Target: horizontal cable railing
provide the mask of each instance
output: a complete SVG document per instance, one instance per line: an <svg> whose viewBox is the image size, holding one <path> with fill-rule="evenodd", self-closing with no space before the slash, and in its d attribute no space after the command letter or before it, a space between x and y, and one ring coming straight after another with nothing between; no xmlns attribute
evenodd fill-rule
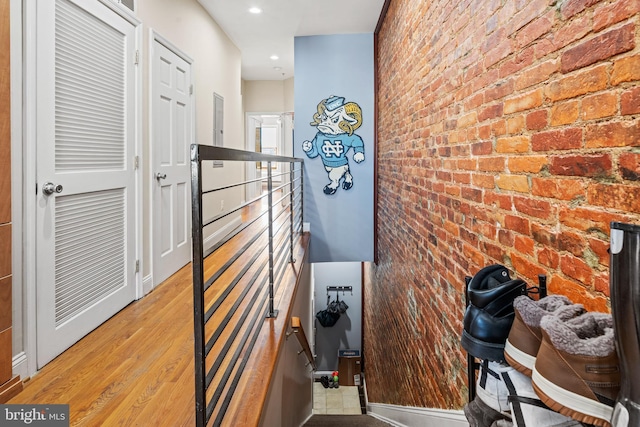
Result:
<svg viewBox="0 0 640 427"><path fill-rule="evenodd" d="M278 312L274 304L275 289L290 265L294 263L294 243L302 234L303 212L303 159L193 144L191 148L192 220L195 359L195 376L196 426L203 427L211 422L216 426L221 424L261 330L261 319L277 317ZM256 167L256 161L266 165L266 176L211 188L203 189L203 163L214 161L240 163L248 167ZM225 190L243 192L250 185L259 185L261 194L222 213L204 216L208 199ZM234 217L241 217L241 223L216 243L205 249L205 234L226 218ZM277 173L272 170L287 167L289 171Z"/></svg>

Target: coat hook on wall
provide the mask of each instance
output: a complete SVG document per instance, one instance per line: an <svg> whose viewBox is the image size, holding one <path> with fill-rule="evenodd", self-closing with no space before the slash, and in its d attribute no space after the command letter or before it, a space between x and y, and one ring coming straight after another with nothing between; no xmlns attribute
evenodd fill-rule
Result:
<svg viewBox="0 0 640 427"><path fill-rule="evenodd" d="M329 295L329 292L336 291L336 292L340 292L340 290L343 294L346 292L350 292L352 296L353 295L353 291L352 286L328 286L326 287L327 291L327 295Z"/></svg>

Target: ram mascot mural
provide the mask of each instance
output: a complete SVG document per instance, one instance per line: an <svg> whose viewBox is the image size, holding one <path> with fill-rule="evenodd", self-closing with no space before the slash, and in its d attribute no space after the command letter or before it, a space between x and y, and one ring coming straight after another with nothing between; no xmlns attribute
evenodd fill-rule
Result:
<svg viewBox="0 0 640 427"><path fill-rule="evenodd" d="M362 111L359 105L354 102L345 103L345 97L333 96L321 101L317 106L317 111L313 116L313 120L310 125L317 128L317 132L312 141L305 140L302 144L302 149L310 159L320 156L330 182L322 189L327 196L335 194L341 183L344 190L350 190L354 184L354 180L351 174L347 154L353 149L352 160L359 164L365 160L364 145L362 138L354 132L362 125Z"/></svg>

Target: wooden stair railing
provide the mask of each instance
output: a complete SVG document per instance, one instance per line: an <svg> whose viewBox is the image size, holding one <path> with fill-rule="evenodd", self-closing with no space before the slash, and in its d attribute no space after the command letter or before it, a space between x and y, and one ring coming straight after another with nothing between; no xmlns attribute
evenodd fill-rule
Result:
<svg viewBox="0 0 640 427"><path fill-rule="evenodd" d="M312 353L310 346L303 328L299 317L295 317L291 317L291 327L293 332L296 336L302 348L302 350L305 354L308 360L314 371L317 369L315 359Z"/></svg>

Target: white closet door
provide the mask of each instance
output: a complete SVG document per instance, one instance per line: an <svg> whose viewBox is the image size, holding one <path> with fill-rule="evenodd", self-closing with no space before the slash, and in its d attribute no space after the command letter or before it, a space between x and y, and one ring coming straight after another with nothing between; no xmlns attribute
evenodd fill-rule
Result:
<svg viewBox="0 0 640 427"><path fill-rule="evenodd" d="M37 9L37 243L37 360L40 368L135 299L135 173L134 169L135 69L135 27L105 5L95 0L38 0Z"/></svg>
<svg viewBox="0 0 640 427"><path fill-rule="evenodd" d="M155 285L159 284L190 261L191 253L191 220L190 161L189 147L192 142L192 131L191 72L191 64L157 40L153 42L152 77L152 129L151 142L153 154L152 170L154 171L153 194L153 280Z"/></svg>

